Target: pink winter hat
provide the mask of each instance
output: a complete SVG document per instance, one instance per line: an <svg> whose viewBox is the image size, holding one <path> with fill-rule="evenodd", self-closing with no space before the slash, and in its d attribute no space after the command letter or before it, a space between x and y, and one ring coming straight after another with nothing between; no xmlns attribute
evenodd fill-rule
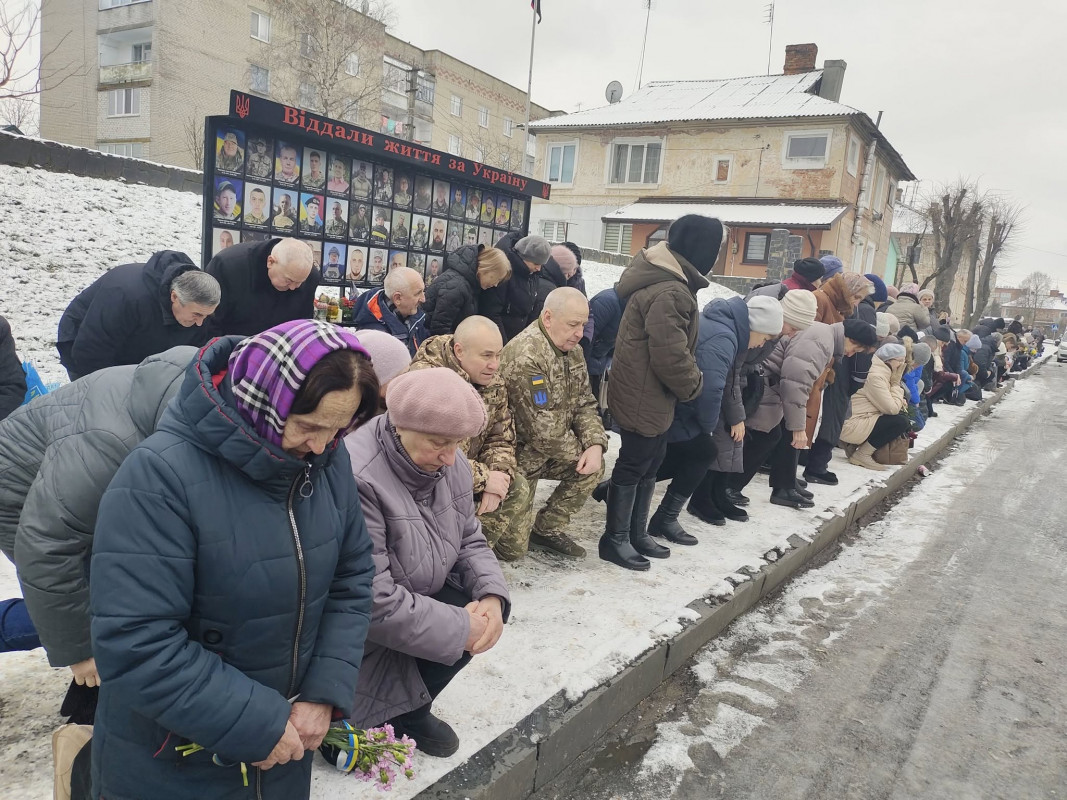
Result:
<svg viewBox="0 0 1067 800"><path fill-rule="evenodd" d="M479 394L470 383L461 378L452 369L437 367L405 373L393 379L388 388L388 415L394 427L434 435L463 439L475 436L483 431L488 421L486 408Z"/></svg>
<svg viewBox="0 0 1067 800"><path fill-rule="evenodd" d="M394 378L408 368L411 361L411 357L405 344L392 335L380 330L359 330L354 332L357 339L370 356L372 366L381 386L385 386Z"/></svg>

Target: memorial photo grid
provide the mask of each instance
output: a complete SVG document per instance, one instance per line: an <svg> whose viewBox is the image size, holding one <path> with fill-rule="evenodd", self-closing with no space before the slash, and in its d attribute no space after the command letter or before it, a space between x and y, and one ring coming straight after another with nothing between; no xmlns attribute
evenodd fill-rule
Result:
<svg viewBox="0 0 1067 800"><path fill-rule="evenodd" d="M492 245L510 231L525 231L529 208L529 198L433 174L405 164L391 162L244 128L239 125L219 124L216 128L212 176L211 255L233 244L290 235L311 245L315 264L322 270L322 285L363 289L381 286L389 269L403 265L419 270L428 285L438 276L448 253L466 244Z"/></svg>

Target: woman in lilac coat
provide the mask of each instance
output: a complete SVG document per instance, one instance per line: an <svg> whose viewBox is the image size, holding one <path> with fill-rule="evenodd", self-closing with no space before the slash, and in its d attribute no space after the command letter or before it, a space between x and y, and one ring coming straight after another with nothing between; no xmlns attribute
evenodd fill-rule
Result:
<svg viewBox="0 0 1067 800"><path fill-rule="evenodd" d="M359 729L390 722L397 733L415 738L420 752L435 756L452 755L460 743L450 725L431 714L432 701L472 658L490 649L498 640L510 610L508 589L496 557L488 546L475 513L471 467L458 449L464 440L481 432L488 420L484 404L473 387L448 368L435 368L403 374L389 382L389 411L346 439L373 549L375 568L372 616L359 677L352 721Z"/></svg>

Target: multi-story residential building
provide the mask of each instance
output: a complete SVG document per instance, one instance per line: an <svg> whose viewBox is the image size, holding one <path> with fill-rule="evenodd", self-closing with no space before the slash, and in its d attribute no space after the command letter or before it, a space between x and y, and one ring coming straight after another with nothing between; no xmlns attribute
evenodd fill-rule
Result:
<svg viewBox="0 0 1067 800"><path fill-rule="evenodd" d="M787 228L804 239L804 255L836 253L850 269L880 273L885 265L897 185L916 178L870 116L839 101L846 64L832 59L816 70L817 46L806 44L787 47L784 74L714 80L657 81L614 104L531 123L538 140L538 177L553 184L551 201L534 203L530 224L550 238L566 237L582 245L620 253L633 253L664 236L669 222L685 212L717 216L731 228L724 274L757 277L765 274L772 228Z"/></svg>
<svg viewBox="0 0 1067 800"><path fill-rule="evenodd" d="M383 23L332 0L272 0L197 2L163 2L159 0L42 0L41 39L44 56L41 133L44 138L180 166L198 167L203 117L226 112L230 90L236 88L515 171L532 169L532 152L523 158L526 93L439 50L424 51L387 33ZM548 116L549 110L532 104L531 119ZM308 8L307 17L323 24L311 25L292 9Z"/></svg>

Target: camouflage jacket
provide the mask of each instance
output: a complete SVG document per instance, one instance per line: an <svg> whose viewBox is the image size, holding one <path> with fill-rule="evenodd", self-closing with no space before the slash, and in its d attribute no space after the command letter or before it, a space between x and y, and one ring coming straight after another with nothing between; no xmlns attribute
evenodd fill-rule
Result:
<svg viewBox="0 0 1067 800"><path fill-rule="evenodd" d="M488 425L481 435L466 440L460 447L469 460L473 473L474 493L479 494L484 490L490 471L501 471L513 477L516 471L516 435L506 389L499 372L488 386L475 386L487 409ZM469 377L462 369L453 352L454 335L441 335L427 338L419 348L410 366L411 370L435 367L447 367L469 382Z"/></svg>
<svg viewBox="0 0 1067 800"><path fill-rule="evenodd" d="M607 438L591 392L585 360L580 347L565 353L554 346L537 319L507 343L503 351L501 371L507 390L518 439L517 458L520 470L528 473L549 458L568 463L576 462L586 448L599 444L607 451Z"/></svg>

